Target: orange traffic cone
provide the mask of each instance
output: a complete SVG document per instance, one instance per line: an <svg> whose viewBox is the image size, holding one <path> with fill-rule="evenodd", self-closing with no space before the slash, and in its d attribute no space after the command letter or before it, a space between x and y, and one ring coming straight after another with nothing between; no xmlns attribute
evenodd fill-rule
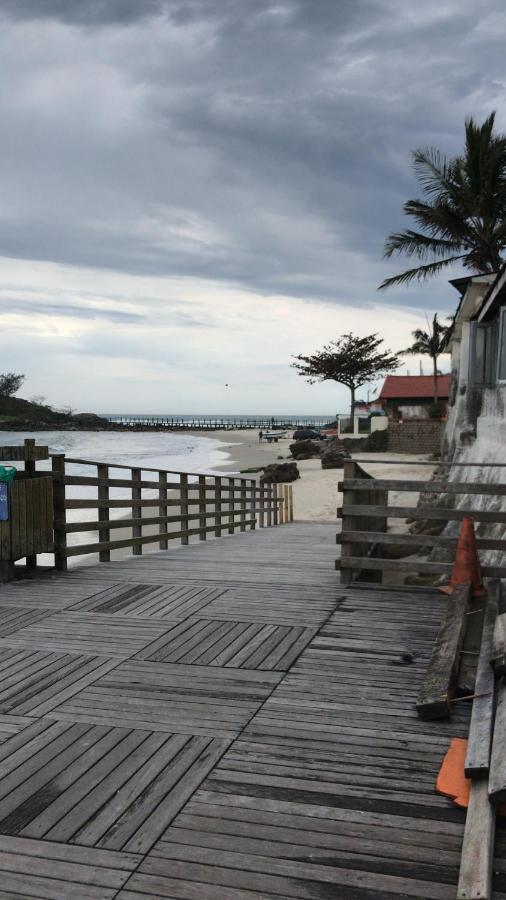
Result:
<svg viewBox="0 0 506 900"><path fill-rule="evenodd" d="M463 518L457 544L455 560L449 584L438 589L448 594L452 594L456 586L466 583L471 583L473 596L478 597L483 596L486 592L482 584L480 566L477 551L473 520L469 515Z"/></svg>

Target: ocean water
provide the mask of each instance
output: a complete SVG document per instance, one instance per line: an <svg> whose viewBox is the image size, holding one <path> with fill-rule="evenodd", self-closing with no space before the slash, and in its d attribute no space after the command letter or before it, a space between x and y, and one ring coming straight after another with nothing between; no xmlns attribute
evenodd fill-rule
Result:
<svg viewBox="0 0 506 900"><path fill-rule="evenodd" d="M215 467L227 460L228 454L223 443L215 439L201 435L155 432L62 431L16 432L1 431L0 436L0 446L23 444L24 438L34 438L38 445L48 446L50 453L64 453L70 457L140 467L144 466L185 472L212 473ZM45 468L41 462L40 468Z"/></svg>
<svg viewBox="0 0 506 900"><path fill-rule="evenodd" d="M25 438L35 438L37 445L48 446L50 453L65 453L66 457L106 463L110 464L110 478L129 477L129 473L114 468L114 463L142 469L146 467L193 473L212 474L217 471L219 465L227 462L229 455L225 444L215 439L197 435L154 432L116 432L76 431L6 432L0 432L0 446L21 445ZM66 487L66 496L70 499L97 498L97 487L80 485ZM97 509L67 510L68 521L91 521L97 519ZM96 532L81 532L68 534L68 544L72 546L95 542L98 538ZM96 477L96 467L84 464L67 464L67 474ZM129 488L110 488L110 498L125 499L132 497ZM130 509L110 509L110 517L117 519L130 516ZM51 469L51 461L41 461L37 463L37 470ZM143 490L143 499L157 498L157 491ZM70 557L69 564L73 566L84 561L82 557ZM52 557L40 557L40 562L45 565L52 565ZM145 479L153 480L153 473L145 472ZM96 557L86 557L87 562L94 562Z"/></svg>

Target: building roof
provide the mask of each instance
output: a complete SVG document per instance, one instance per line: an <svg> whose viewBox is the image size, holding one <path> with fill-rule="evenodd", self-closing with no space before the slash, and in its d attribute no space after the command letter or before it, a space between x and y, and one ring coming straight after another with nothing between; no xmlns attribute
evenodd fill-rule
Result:
<svg viewBox="0 0 506 900"><path fill-rule="evenodd" d="M484 321L488 318L492 317L500 306L504 305L505 301L506 267L505 263L494 279L485 295L479 308L476 313L472 318L478 321Z"/></svg>
<svg viewBox="0 0 506 900"><path fill-rule="evenodd" d="M431 399L434 395L434 381L433 376L426 375L412 376L387 375L385 379L380 395L381 400ZM438 394L440 398L449 398L451 374L438 375Z"/></svg>

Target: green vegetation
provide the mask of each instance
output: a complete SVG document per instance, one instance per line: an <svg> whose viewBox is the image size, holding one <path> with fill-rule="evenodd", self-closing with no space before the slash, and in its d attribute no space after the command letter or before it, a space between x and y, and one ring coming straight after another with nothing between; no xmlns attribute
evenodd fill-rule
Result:
<svg viewBox="0 0 506 900"><path fill-rule="evenodd" d="M292 365L302 377L313 383L331 380L347 386L351 393L351 417L354 413L356 389L398 368L400 364L399 358L388 350L379 350L384 341L375 334L360 338L349 332L327 345L320 351L310 356L297 355Z"/></svg>
<svg viewBox="0 0 506 900"><path fill-rule="evenodd" d="M419 259L422 264L383 281L379 289L426 279L435 275L455 262L460 262L472 273L493 273L499 270L506 245L506 135L494 133L495 112L479 127L471 117L465 124L465 147L462 155L448 159L434 148L413 151L413 168L419 181L424 199L411 199L404 204L404 212L413 219L420 230L408 230L390 234L385 244L385 257L402 254Z"/></svg>
<svg viewBox="0 0 506 900"><path fill-rule="evenodd" d="M72 414L67 411L54 410L50 406L0 393L0 430L7 430L87 429L91 430L100 429L108 429L112 426L107 420L93 414L84 413L80 414ZM1 380L4 376L0 376Z"/></svg>
<svg viewBox="0 0 506 900"><path fill-rule="evenodd" d="M8 373L0 374L0 397L9 397L16 393L24 382L25 376L22 374L18 374L11 372Z"/></svg>
<svg viewBox="0 0 506 900"><path fill-rule="evenodd" d="M442 325L438 320L437 314L435 314L431 323L427 322L427 332L421 329L417 329L411 333L415 341L410 347L400 352L404 355L428 355L432 360L433 368L434 390L434 406L438 406L439 393L438 390L438 369L437 364L439 356L445 351L445 341L449 326Z"/></svg>
<svg viewBox="0 0 506 900"><path fill-rule="evenodd" d="M240 470L240 474L245 474L263 472L263 471L265 467L261 466L259 467L253 467Z"/></svg>

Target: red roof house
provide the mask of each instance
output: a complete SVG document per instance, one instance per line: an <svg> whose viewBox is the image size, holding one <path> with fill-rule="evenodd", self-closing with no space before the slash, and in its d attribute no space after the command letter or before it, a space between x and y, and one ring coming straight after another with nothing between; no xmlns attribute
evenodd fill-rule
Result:
<svg viewBox="0 0 506 900"><path fill-rule="evenodd" d="M429 409L434 402L434 378L430 375L408 376L388 375L385 379L379 398L382 402L385 410L390 418L399 418L428 417ZM438 375L437 384L439 401L443 404L445 412L450 392L451 374Z"/></svg>

